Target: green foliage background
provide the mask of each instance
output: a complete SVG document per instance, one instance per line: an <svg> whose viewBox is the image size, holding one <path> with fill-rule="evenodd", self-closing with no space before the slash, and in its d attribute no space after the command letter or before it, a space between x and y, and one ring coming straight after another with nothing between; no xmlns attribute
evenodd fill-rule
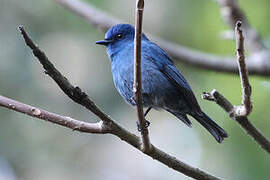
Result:
<svg viewBox="0 0 270 180"><path fill-rule="evenodd" d="M78 85L87 92L103 110L125 127L136 134L135 111L123 101L113 86L110 69L110 63L105 53L105 49L94 44L95 41L103 38L104 34L82 19L50 0L0 0L0 94L54 112L90 122L96 122L97 118L67 98L49 77L44 74L42 68L25 45L22 38L16 28L19 24L23 25L35 41L46 53L53 62L74 84ZM106 179L110 180L145 179L189 179L144 155L118 139L110 135L92 135L79 133L0 108L0 179ZM211 136L195 122L192 129L186 127L174 117L167 113L152 111L148 117L151 122L150 133L153 143L187 163L200 168L225 179L265 180L270 178L269 166L270 162L269 156L254 143L238 125L234 122L216 104L200 100L200 94L204 91L209 91L214 88L220 91L235 104L241 104L241 91L239 77L235 75L207 71L176 63L190 83L203 109L219 124L227 130L229 137L223 144L217 144ZM228 28L221 20L218 6L216 2L211 0L175 0L165 1L145 1L144 30L168 40L210 53L234 56L234 41L220 39L219 34ZM270 85L269 78L265 77L251 76L250 79L253 90L252 98L254 105L254 110L249 119L268 137L270 137L269 107L270 103ZM270 2L266 0L253 1L249 0L240 0L240 4L246 13L250 22L262 35L266 45L270 46L270 25L267 21L270 16L269 10ZM134 0L87 0L92 4L110 14L129 23L134 23Z"/></svg>

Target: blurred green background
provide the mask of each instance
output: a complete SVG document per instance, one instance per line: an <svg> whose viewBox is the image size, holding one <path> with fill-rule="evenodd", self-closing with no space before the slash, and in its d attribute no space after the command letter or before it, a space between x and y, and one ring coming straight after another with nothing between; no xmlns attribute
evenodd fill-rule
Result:
<svg viewBox="0 0 270 180"><path fill-rule="evenodd" d="M103 47L95 46L95 41L103 38L105 34L51 0L0 0L0 94L57 113L93 123L98 120L95 116L67 98L50 78L44 74L41 66L33 56L17 30L18 25L22 24L37 44L41 47L56 66L73 84L78 85L90 95L100 107L124 127L137 134L135 122L136 116L135 110L125 103L117 93L112 82L110 63ZM126 143L111 135L101 135L83 134L4 109L0 107L0 180L16 180L79 179L114 180L153 179L157 180L170 179L191 179L174 171L144 155ZM150 132L151 140L157 146L187 163L200 168L225 179L265 180L270 178L270 158L236 123L232 121L224 111L215 104L201 100L200 96L203 91L209 91L215 88L221 92L235 104L241 104L241 89L238 76L234 75L207 71L177 63L177 65L190 83L203 109L220 125L227 130L229 137L221 144L217 144L213 138L201 127L194 121L193 128L188 128L176 118L165 112L152 111L147 118L151 121ZM207 52L233 56L235 41L219 39L219 34L228 28L222 22L217 3L212 0L172 0L168 1L157 0L146 1L144 17L144 30L153 34L180 44ZM252 99L255 107L250 119L266 136L270 137L269 107L270 103L270 85L269 78L251 75L250 79L253 90ZM270 39L270 24L266 22L270 16L269 10L270 4L269 0L240 0L240 5L246 12L250 22L261 34L269 46ZM129 0L88 0L88 2L125 22L133 23L135 1Z"/></svg>

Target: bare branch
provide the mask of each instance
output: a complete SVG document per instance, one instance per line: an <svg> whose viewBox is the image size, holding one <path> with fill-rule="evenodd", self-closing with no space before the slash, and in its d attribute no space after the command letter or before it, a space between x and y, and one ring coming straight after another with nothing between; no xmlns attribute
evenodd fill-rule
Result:
<svg viewBox="0 0 270 180"><path fill-rule="evenodd" d="M37 118L57 124L77 131L90 133L103 134L110 132L110 130L104 126L103 127L103 122L101 121L97 123L89 123L81 121L76 120L70 117L61 116L57 114L46 111L42 109L31 106L11 99L4 97L0 95L0 106L2 106L12 110L26 114L33 117Z"/></svg>
<svg viewBox="0 0 270 180"><path fill-rule="evenodd" d="M251 113L252 109L251 96L251 87L249 83L248 72L247 67L246 69L244 50L244 39L241 27L241 21L237 21L235 28L236 46L236 51L238 62L239 72L241 81L242 89L242 106L239 106L236 110L237 115L240 116L247 116Z"/></svg>
<svg viewBox="0 0 270 180"><path fill-rule="evenodd" d="M223 96L217 91L215 90L213 90L209 93L203 93L203 99L207 100L214 101L227 112L232 119L237 121L241 126L255 141L259 145L267 152L270 154L270 143L269 139L262 134L248 119L247 116L236 116L238 115L234 112L237 110L237 107L235 107Z"/></svg>
<svg viewBox="0 0 270 180"><path fill-rule="evenodd" d="M112 124L107 124L102 121L95 123L89 123L81 121L68 117L63 116L46 111L14 100L4 97L0 95L0 106L7 108L11 110L15 111L43 120L60 125L61 126L72 129L72 130L81 132L99 134L103 134L108 133L113 134L117 136L121 139L128 143L139 150L140 150L140 139L136 135L132 134L126 130L121 127L113 128ZM178 160L174 157L169 155L164 152L153 146L152 147L152 151L144 154L146 154L171 168L188 176L196 179L213 180L217 180L219 179L204 172L197 168L194 168Z"/></svg>
<svg viewBox="0 0 270 180"><path fill-rule="evenodd" d="M99 109L92 100L90 100L86 94L86 93L82 92L80 88L79 87L75 87L69 83L69 82L66 77L62 76L62 75L54 66L49 60L46 56L45 53L40 50L39 47L34 44L25 31L23 27L24 26L19 26L19 29L24 38L26 44L32 49L33 53L38 59L41 64L42 64L46 74L48 74L58 85L67 96L77 103L82 105L83 106L87 109L91 111L96 115L103 121L110 122L112 121L109 116L108 116Z"/></svg>
<svg viewBox="0 0 270 180"><path fill-rule="evenodd" d="M209 70L220 72L234 73L238 73L238 68L236 63L233 57L228 57L211 54L203 52L182 46L178 44L174 43L155 37L151 36L154 40L174 58L178 61L184 63L197 67ZM91 24L99 28L103 31L107 31L110 27L121 22L120 20L113 18L90 4L85 3L79 0L53 0L66 8L87 20ZM247 62L247 66L250 74L262 75L266 76L270 76L270 65L268 60L270 55L269 52L262 54L250 57Z"/></svg>
<svg viewBox="0 0 270 180"><path fill-rule="evenodd" d="M236 50L238 62L240 78L241 79L242 91L242 105L240 106L233 106L227 99L214 89L209 93L203 93L202 98L206 100L213 101L214 101L226 111L232 119L236 120L241 126L264 150L270 154L270 141L258 130L251 124L247 117L251 112L252 108L252 105L250 97L251 95L251 87L249 83L248 74L248 72L245 64L244 47L244 39L241 27L241 21L237 21L236 25L235 26L236 46Z"/></svg>
<svg viewBox="0 0 270 180"><path fill-rule="evenodd" d="M261 38L257 31L251 27L247 19L245 14L240 8L238 4L237 0L218 0L218 5L219 3L221 14L222 19L223 17L224 22L228 24L232 30L233 29L234 29L236 22L240 20L243 24L243 27L246 33L248 49L252 52L260 51L264 49L266 49L265 48L261 40Z"/></svg>
<svg viewBox="0 0 270 180"><path fill-rule="evenodd" d="M270 143L269 139L262 134L248 119L246 116L238 116L240 117L236 117L235 119L241 126L261 147L262 148L270 154Z"/></svg>
<svg viewBox="0 0 270 180"><path fill-rule="evenodd" d="M134 46L134 82L133 86L134 92L134 97L136 102L136 106L138 119L138 123L141 128L142 147L143 151L147 152L151 150L151 146L148 129L146 125L146 121L144 118L142 102L142 96L141 67L141 49L142 29L142 24L144 5L144 0L137 0L136 5L135 31Z"/></svg>
<svg viewBox="0 0 270 180"><path fill-rule="evenodd" d="M35 45L31 39L24 30L22 26L20 26L19 29L22 34L27 45L33 50L33 54L37 57L39 61L43 66L46 71L64 92L66 94L75 102L85 107L99 117L101 121L98 123L88 123L75 120L64 117L57 117L61 115L50 116L54 113L44 113L45 111L18 102L20 106L26 106L21 108L12 106L15 101L11 100L6 102L6 98L0 98L0 106L1 106L27 114L31 116L39 118L44 119L50 122L56 123L62 126L70 128L75 130L80 131L91 133L97 133L101 127L100 133L109 133L115 135L124 141L131 145L145 154L155 159L169 167L179 172L195 179L202 180L217 180L220 179L203 171L197 168L192 167L185 163L178 160L174 157L162 151L151 144L151 151L145 151L142 149L141 142L139 137L131 133L119 125L99 108L93 102L86 94L81 91L79 87L74 88L74 87L53 65L49 60L45 54ZM38 115L42 113L42 116Z"/></svg>

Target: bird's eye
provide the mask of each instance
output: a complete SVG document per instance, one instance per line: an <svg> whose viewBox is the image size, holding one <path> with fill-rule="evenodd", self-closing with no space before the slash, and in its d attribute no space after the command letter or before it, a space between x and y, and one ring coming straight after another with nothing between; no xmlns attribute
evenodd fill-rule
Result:
<svg viewBox="0 0 270 180"><path fill-rule="evenodd" d="M121 34L117 34L117 39L121 39L123 36L123 34L119 33Z"/></svg>

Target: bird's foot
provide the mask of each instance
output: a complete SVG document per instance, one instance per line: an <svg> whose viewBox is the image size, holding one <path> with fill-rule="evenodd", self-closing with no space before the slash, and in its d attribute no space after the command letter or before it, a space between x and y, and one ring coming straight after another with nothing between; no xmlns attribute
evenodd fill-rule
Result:
<svg viewBox="0 0 270 180"><path fill-rule="evenodd" d="M136 121L137 128L139 132L141 132L145 129L149 127L150 123L149 121L145 120L145 127L142 128L139 123L140 122Z"/></svg>

